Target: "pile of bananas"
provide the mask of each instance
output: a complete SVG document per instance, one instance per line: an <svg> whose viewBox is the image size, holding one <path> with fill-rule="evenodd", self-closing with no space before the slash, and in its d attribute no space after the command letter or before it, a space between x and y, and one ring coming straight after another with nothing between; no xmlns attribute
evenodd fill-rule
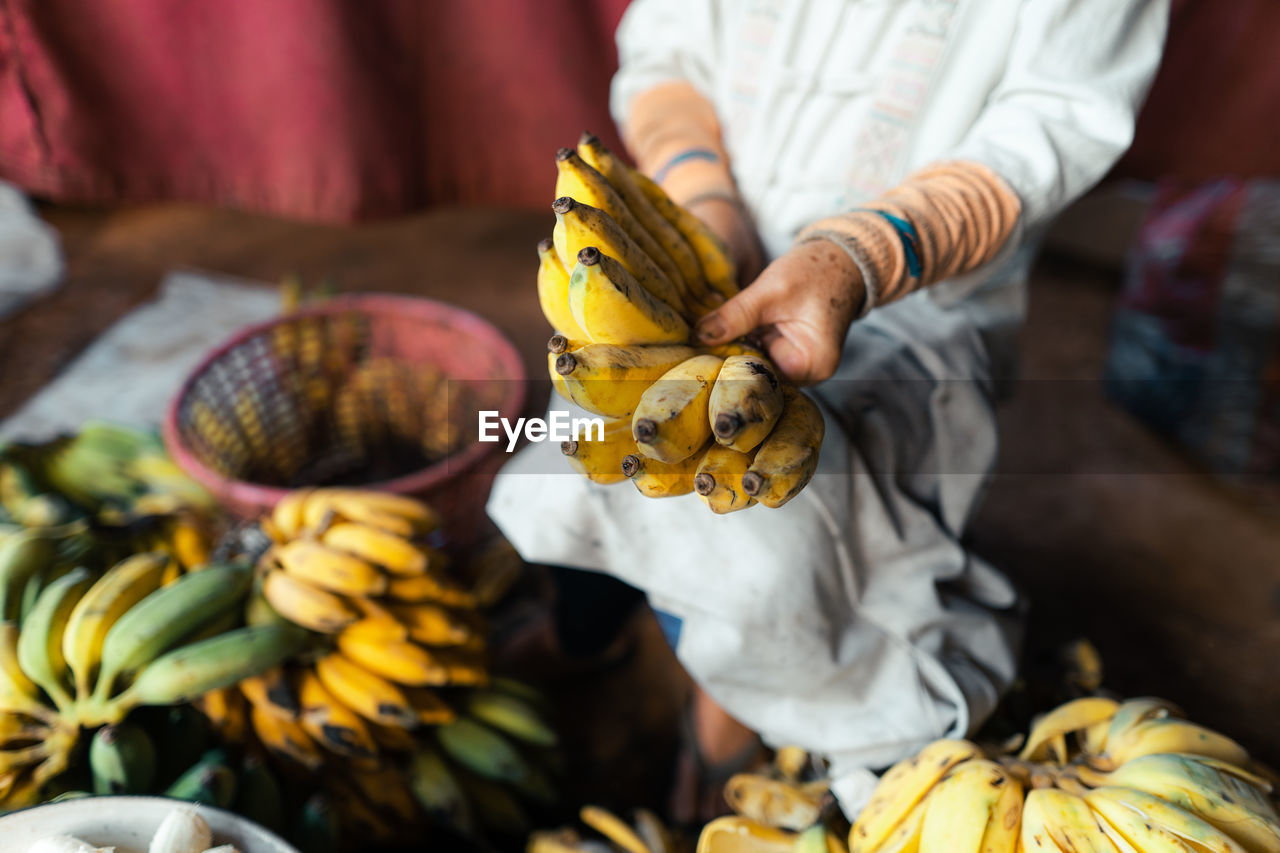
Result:
<svg viewBox="0 0 1280 853"><path fill-rule="evenodd" d="M988 754L970 741L940 740L887 771L847 835L850 853L1006 851L1094 851L1098 853L1275 853L1280 850L1280 819L1273 800L1273 775L1257 765L1237 742L1182 718L1176 708L1164 700L1143 698L1119 702L1099 696L1070 701L1036 721L1019 755ZM707 826L698 849L703 852L750 849L765 851L800 849L800 836L753 821L745 830L760 842L749 846L734 843L729 833L742 830L720 821Z"/></svg>
<svg viewBox="0 0 1280 853"><path fill-rule="evenodd" d="M778 508L801 491L814 474L824 430L823 416L815 404L785 381L761 351L745 342L702 349L689 344L693 323L736 292L736 272L721 243L696 217L673 202L658 185L623 163L595 137L585 133L576 148L558 151L554 236L539 245L538 294L543 313L558 333L549 342L549 367L554 386L564 398L607 419L603 439L567 441L561 448L574 467L597 483L610 484L629 478L646 497L666 497L696 492L715 513L730 513L759 503Z"/></svg>
<svg viewBox="0 0 1280 853"><path fill-rule="evenodd" d="M289 624L274 624L239 628L244 600L253 576L248 567L215 565L165 581L172 560L166 553L154 552L129 557L96 578L85 568L74 569L45 584L23 621L0 621L0 807L10 809L38 802L42 786L66 769L83 730L119 722L135 707L183 703L278 664L301 649L307 633Z"/></svg>
<svg viewBox="0 0 1280 853"><path fill-rule="evenodd" d="M490 677L485 658L484 626L474 593L449 579L446 555L427 543L441 522L434 509L411 498L341 489L311 489L290 493L261 524L275 543L259 560L260 594L250 603L248 622L265 625L282 621L321 635L306 654L241 681L236 690L206 695L199 704L230 741L247 727L268 751L287 764L313 771L325 766L325 783L347 823L382 841L419 825L425 817L467 833L483 829L506 833L525 831L529 823L520 801L504 785L537 804L549 802L556 796L539 754L557 743L536 695L516 683Z"/></svg>
<svg viewBox="0 0 1280 853"><path fill-rule="evenodd" d="M594 831L595 835L588 835L571 826L553 830L542 830L529 834L526 845L526 853L674 853L687 848L681 838L652 812L645 809L636 809L631 824L615 813L599 806L589 805L581 809L579 815L581 822Z"/></svg>

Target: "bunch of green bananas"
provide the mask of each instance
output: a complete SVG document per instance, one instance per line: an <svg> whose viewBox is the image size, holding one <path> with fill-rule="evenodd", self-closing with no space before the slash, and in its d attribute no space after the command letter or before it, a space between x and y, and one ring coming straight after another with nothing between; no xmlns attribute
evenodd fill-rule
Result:
<svg viewBox="0 0 1280 853"><path fill-rule="evenodd" d="M8 733L0 737L0 807L13 808L34 802L42 785L66 769L81 729L120 722L136 706L179 704L274 666L302 649L307 633L292 625L276 624L237 628L252 575L248 568L217 564L163 583L171 559L166 554L153 552L131 556L96 578L84 568L75 569L46 584L22 622L0 622L0 730Z"/></svg>
<svg viewBox="0 0 1280 853"><path fill-rule="evenodd" d="M1019 756L986 753L969 741L941 740L887 771L848 833L850 853L1007 851L1095 851L1099 853L1273 853L1280 850L1280 819L1273 800L1273 776L1255 763L1236 741L1181 718L1176 708L1164 700L1143 698L1120 702L1104 697L1087 697L1066 703L1036 721ZM708 852L734 849L723 832L708 826L698 850ZM759 845L759 850L787 850L786 831L767 828L776 846ZM804 833L792 840L797 850Z"/></svg>
<svg viewBox="0 0 1280 853"><path fill-rule="evenodd" d="M666 497L696 492L711 510L722 515L759 503L778 508L799 493L813 476L824 431L823 415L812 401L784 381L762 351L745 343L701 349L689 344L693 323L737 292L736 272L721 243L697 218L673 202L658 185L622 162L595 137L586 133L576 148L558 151L554 236L539 245L538 294L543 313L558 333L549 343L549 367L554 387L563 397L608 420L603 438L568 441L561 448L574 467L594 481L608 485L629 478L646 497Z"/></svg>

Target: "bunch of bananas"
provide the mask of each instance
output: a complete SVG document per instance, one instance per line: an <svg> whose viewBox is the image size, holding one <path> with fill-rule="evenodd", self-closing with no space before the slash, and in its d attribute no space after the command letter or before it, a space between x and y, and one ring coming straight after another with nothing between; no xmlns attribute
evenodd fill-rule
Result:
<svg viewBox="0 0 1280 853"><path fill-rule="evenodd" d="M1280 852L1280 819L1273 801L1273 776L1252 761L1243 747L1228 737L1183 719L1168 701L1144 698L1120 702L1099 696L1070 701L1036 721L1019 755L989 755L970 741L940 740L886 772L850 831L848 848L853 853L904 851L963 853L967 851L1097 851L1101 853L1247 853ZM706 850L729 849L711 844Z"/></svg>
<svg viewBox="0 0 1280 853"><path fill-rule="evenodd" d="M599 806L587 805L578 812L581 822L606 840L583 834L573 827L566 827L554 830L541 830L530 834L526 844L526 853L673 853L686 848L681 839L652 812L645 809L636 809L631 824L615 813Z"/></svg>
<svg viewBox="0 0 1280 853"><path fill-rule="evenodd" d="M585 133L576 148L558 151L554 236L539 244L538 294L543 313L558 333L549 342L549 367L554 387L563 397L607 419L603 439L566 441L561 448L576 469L596 482L610 484L629 478L646 497L666 497L696 492L715 513L730 513L759 503L778 508L800 492L813 476L824 431L824 420L818 406L784 381L762 351L744 342L702 349L689 344L692 324L736 292L736 272L722 244L697 218L673 202L658 185L623 163L595 137Z"/></svg>
<svg viewBox="0 0 1280 853"><path fill-rule="evenodd" d="M528 821L520 801L504 785L538 804L554 799L550 778L533 754L557 743L534 694L520 685L488 675L483 628L475 594L449 579L445 554L425 543L441 522L428 505L406 497L341 489L309 489L289 494L261 524L276 543L260 559L261 598L250 604L250 624L270 624L279 619L325 637L306 655L241 681L237 690L209 694L199 704L225 733L250 729L266 750L288 764L312 770L328 767L325 780L347 824L383 840L428 818L468 833L483 828L506 833L523 831Z"/></svg>
<svg viewBox="0 0 1280 853"><path fill-rule="evenodd" d="M307 634L294 626L277 624L239 628L242 603L253 577L246 567L214 565L164 583L171 560L159 552L133 555L96 578L84 568L73 569L46 584L22 622L0 621L0 807L14 808L37 801L42 786L66 769L82 729L119 722L136 706L179 704L274 666L299 651Z"/></svg>

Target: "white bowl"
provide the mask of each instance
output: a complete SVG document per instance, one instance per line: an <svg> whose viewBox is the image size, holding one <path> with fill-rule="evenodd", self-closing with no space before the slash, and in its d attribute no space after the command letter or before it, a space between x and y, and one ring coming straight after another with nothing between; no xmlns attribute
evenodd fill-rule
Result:
<svg viewBox="0 0 1280 853"><path fill-rule="evenodd" d="M115 846L118 853L146 853L150 840L164 819L176 808L195 809L209 824L216 845L232 843L243 853L300 853L296 849L274 834L247 819L223 810L166 798L143 796L103 796L76 799L29 808L0 818L0 853L24 853L36 840L53 835L71 835L98 846Z"/></svg>

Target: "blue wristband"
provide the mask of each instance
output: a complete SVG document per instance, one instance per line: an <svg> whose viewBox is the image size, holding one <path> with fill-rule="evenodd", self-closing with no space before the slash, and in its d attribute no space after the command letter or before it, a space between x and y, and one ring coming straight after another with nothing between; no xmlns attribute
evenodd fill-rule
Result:
<svg viewBox="0 0 1280 853"><path fill-rule="evenodd" d="M652 177L655 183L661 184L672 168L682 163L693 160L702 160L710 162L720 162L720 155L714 150L702 148L696 148L683 151L673 157L669 161L656 171Z"/></svg>
<svg viewBox="0 0 1280 853"><path fill-rule="evenodd" d="M873 208L855 208L854 212L860 211L877 213L893 225L900 238L903 246L909 274L917 279L922 273L922 266L918 246L919 236L913 224L902 218L881 210Z"/></svg>

